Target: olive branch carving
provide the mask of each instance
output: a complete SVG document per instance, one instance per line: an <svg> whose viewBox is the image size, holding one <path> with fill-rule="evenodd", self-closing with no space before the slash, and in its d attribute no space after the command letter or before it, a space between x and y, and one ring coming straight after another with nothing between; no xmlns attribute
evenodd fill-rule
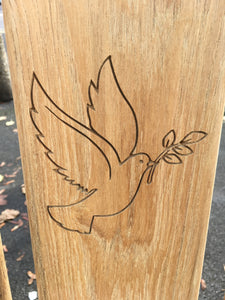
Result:
<svg viewBox="0 0 225 300"><path fill-rule="evenodd" d="M154 161L154 162L153 166L152 166L148 176L148 183L152 182L153 177L156 167L162 159L165 163L170 164L181 164L183 161L181 157L190 155L194 153L193 149L189 146L191 145L199 142L204 139L207 135L207 133L203 131L192 131L187 134L182 140L176 143L176 134L174 130L172 129L166 134L162 140L162 146L165 148Z"/></svg>

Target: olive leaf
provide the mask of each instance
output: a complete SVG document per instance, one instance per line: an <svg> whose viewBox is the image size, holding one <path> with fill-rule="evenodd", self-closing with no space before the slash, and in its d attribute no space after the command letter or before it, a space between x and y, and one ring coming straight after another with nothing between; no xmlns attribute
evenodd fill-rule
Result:
<svg viewBox="0 0 225 300"><path fill-rule="evenodd" d="M178 145L174 147L173 150L176 154L183 156L185 156L189 155L193 153L193 150L189 147L185 145Z"/></svg>
<svg viewBox="0 0 225 300"><path fill-rule="evenodd" d="M164 137L162 141L162 144L164 148L167 148L174 144L176 137L175 132L173 129L169 131Z"/></svg>
<svg viewBox="0 0 225 300"><path fill-rule="evenodd" d="M207 135L207 133L203 131L191 131L190 133L186 135L180 143L183 144L193 144L198 142L205 138Z"/></svg>
<svg viewBox="0 0 225 300"><path fill-rule="evenodd" d="M162 158L166 163L171 164L181 164L182 162L182 161L178 155L174 153L168 153Z"/></svg>

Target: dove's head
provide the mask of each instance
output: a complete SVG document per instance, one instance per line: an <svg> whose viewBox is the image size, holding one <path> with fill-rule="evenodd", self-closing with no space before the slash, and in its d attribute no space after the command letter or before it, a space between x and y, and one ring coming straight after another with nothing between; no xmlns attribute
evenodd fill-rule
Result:
<svg viewBox="0 0 225 300"><path fill-rule="evenodd" d="M150 155L148 155L145 153L140 153L136 155L136 159L138 164L145 170L145 169L148 165L151 160L149 156Z"/></svg>
<svg viewBox="0 0 225 300"><path fill-rule="evenodd" d="M149 155L145 153L139 153L135 155L136 163L136 172L140 174L141 174L143 180L143 177L147 171L148 176L147 179L147 183L150 184L152 180L152 175L153 177L154 170L157 164L155 161L152 161Z"/></svg>
<svg viewBox="0 0 225 300"><path fill-rule="evenodd" d="M141 175L145 173L145 171L147 171L149 167L149 165L151 162L151 160L148 154L144 153L137 153L139 154L134 154L136 170L136 172L141 174Z"/></svg>

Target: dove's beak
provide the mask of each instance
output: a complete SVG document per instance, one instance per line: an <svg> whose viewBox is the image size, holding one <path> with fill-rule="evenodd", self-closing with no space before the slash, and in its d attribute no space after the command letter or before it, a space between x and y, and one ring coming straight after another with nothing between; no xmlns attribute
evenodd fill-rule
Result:
<svg viewBox="0 0 225 300"><path fill-rule="evenodd" d="M150 160L147 164L148 167L150 167L156 164L155 161Z"/></svg>

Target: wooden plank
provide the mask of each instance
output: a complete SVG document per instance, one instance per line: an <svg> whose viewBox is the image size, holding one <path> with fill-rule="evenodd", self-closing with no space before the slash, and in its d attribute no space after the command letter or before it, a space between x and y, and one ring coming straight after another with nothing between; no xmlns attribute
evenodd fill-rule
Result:
<svg viewBox="0 0 225 300"><path fill-rule="evenodd" d="M224 106L225 44L224 17L225 1L184 0L178 1L87 0L83 1L35 0L8 0L3 3L7 43L27 196L38 289L39 299L197 299L201 275Z"/></svg>
<svg viewBox="0 0 225 300"><path fill-rule="evenodd" d="M5 260L2 243L1 237L1 233L0 236L0 300L12 300L11 292L8 278L8 274L6 266Z"/></svg>

